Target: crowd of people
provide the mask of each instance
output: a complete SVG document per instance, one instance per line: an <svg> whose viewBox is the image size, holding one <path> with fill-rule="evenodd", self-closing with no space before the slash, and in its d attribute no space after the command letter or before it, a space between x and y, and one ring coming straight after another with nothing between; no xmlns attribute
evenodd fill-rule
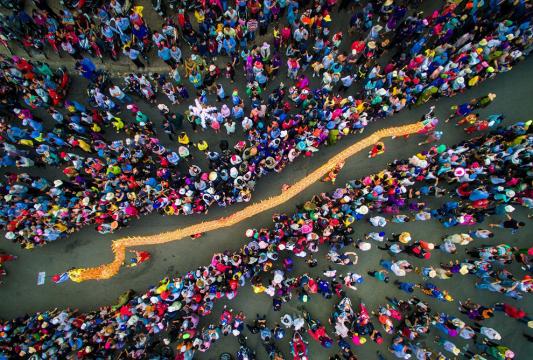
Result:
<svg viewBox="0 0 533 360"><path fill-rule="evenodd" d="M478 289L489 289L519 300L533 291L533 282L530 276L511 272L507 265L516 261L530 269L533 248L521 248L505 243L468 248L465 256L452 251L455 246L468 246L477 239L489 239L496 236L486 226L492 219L510 215L502 222L493 223L511 231L518 231L524 224L511 218L516 207L531 207L530 158L533 142L529 121L494 129L490 134L463 141L452 147L435 146L406 160L395 160L386 170L351 182L329 194L321 194L304 203L292 215L274 214L272 228L250 229L245 232L250 241L239 250L214 254L210 264L173 279L166 278L142 295L125 297L115 306L84 313L69 309L46 311L0 323L0 352L9 357L39 355L47 358L64 357L74 354L79 358L94 358L115 351L123 351L131 358L142 358L152 352L173 350L161 344L177 344L176 359L191 359L196 351L207 351L214 342L226 335L240 336L245 330L246 315L225 309L218 323L199 327L200 320L213 312L216 301L222 298L235 299L241 286L251 285L254 293L272 297L273 311L282 311L283 304L291 300L307 303L315 296L340 298L331 318L341 355L333 358L355 359L349 340L356 346L364 346L367 338L380 345L390 337L389 351L402 360L436 352L418 342L433 326L443 334L436 340L447 352L473 359L489 356L496 359L511 359L516 356L496 330L479 323L502 312L528 326L532 324L528 314L506 302L493 304L478 304L466 299L456 299L434 282L460 276L470 276ZM389 276L395 276L395 285L410 295L409 300L393 299L371 311L362 303L354 310L346 294L371 281L388 281ZM408 233L394 234L383 231L389 222L428 221L432 218L460 232L446 236L440 245L414 238ZM282 325L299 333L305 330L324 347L331 348L334 343L325 326L305 311L301 314L280 316ZM382 276L369 272L373 280L348 268L346 273L337 272L337 266L347 266L358 260L348 248L361 252L370 251L373 244L393 255L391 259L384 253L380 263ZM272 359L279 355L272 327L259 317L248 329L259 332ZM458 301L463 318L445 313L432 313L428 302L413 296L417 288L421 296L449 302ZM321 265L325 272L318 276L294 273L294 262L304 260L312 268ZM355 222L367 221L380 232L358 236L354 228ZM450 258L450 264L433 265L429 260L433 251L444 251ZM453 343L455 337L474 341L475 348L465 352ZM411 283L402 280L409 272L420 277L421 283ZM316 253L325 246L328 253L324 265ZM432 198L440 198L438 207L432 208L428 205ZM413 266L414 256L426 262L423 266Z"/></svg>
<svg viewBox="0 0 533 360"><path fill-rule="evenodd" d="M83 54L77 57L76 68L90 83L90 105L66 97L71 78L64 68L54 71L43 62L34 62L17 56L2 59L2 153L2 167L58 166L67 179L52 180L23 173L8 173L2 183L3 200L0 215L0 223L7 231L6 237L28 248L64 237L89 224L95 224L100 233L111 232L141 215L155 211L169 215L204 213L213 205L223 206L249 201L258 177L280 171L299 156L310 156L325 145L331 145L345 135L363 130L367 123L438 96L451 96L510 68L531 50L532 35L527 16L530 7L511 7L509 3L480 5L476 8L451 2L425 17L421 14L410 15L404 2L377 5L370 3L353 8L352 28L358 33L368 34L353 42L348 53L341 51L342 35L329 33L332 2L319 0L314 7L299 7L297 1L287 1L288 26L273 32L279 37L270 50L268 42L260 46L238 42L238 50L224 71L196 46L184 61L183 69L196 93L194 102L184 114L177 113L163 103L156 105L161 112L163 132L172 139L177 138L177 149L162 146L155 124L134 102L132 94L154 103L160 89L173 104L190 96L181 80L179 60L170 64L170 74L129 74L124 84L114 82ZM246 136L231 149L227 140L221 140L217 148L203 140L193 144L183 125L189 121L194 132L199 128L225 129L230 136L239 123ZM267 70L276 68L275 57L286 57L291 86L280 83L267 97L264 79L276 76ZM233 82L238 62L242 64L247 81L246 98L234 89L227 98L220 79L224 74ZM257 14L229 9L221 27L230 39L244 18L254 20ZM210 24L218 6L216 2L196 11L199 25ZM115 1L97 11L101 19L116 24L111 15L119 15ZM363 88L357 95L344 97L338 93L350 87L354 80L360 80ZM143 25L140 9L134 8L129 16L132 30ZM108 127L128 135L124 140L108 141L105 134ZM218 100L230 99L232 104L219 107L209 103L207 93L217 94ZM209 168L203 169L192 161L195 151L208 158ZM319 88L313 88L307 72L308 65L322 79ZM160 43L171 44L170 31L152 34ZM74 33L94 26L71 26L68 22L64 26ZM53 119L52 126L35 113L43 110ZM393 55L386 65L378 61L385 51ZM42 5L35 15L48 13L51 24L55 17Z"/></svg>
<svg viewBox="0 0 533 360"><path fill-rule="evenodd" d="M87 104L68 97L73 74L20 56L0 57L0 164L8 170L0 183L0 225L8 239L30 248L63 238L90 224L103 234L112 232L144 214L188 215L251 200L256 181L267 174L280 172L298 157L309 156L345 136L362 131L369 123L441 96L452 96L510 69L532 51L531 4L521 1L450 1L428 15L414 11L417 1L269 0L184 2L175 16L167 16L160 31L149 28L140 7L118 0L92 7L95 13L66 7L55 13L44 0L33 0L36 8L31 15L20 9L0 18L0 44L10 49L18 41L29 57L50 50L74 58L75 68L89 83ZM497 330L479 323L501 312L531 327L529 315L507 302L477 304L441 286L440 280L469 275L477 290L497 292L516 301L533 291L533 282L530 276L511 272L507 264L519 263L529 270L533 250L503 243L470 247L475 240L495 237L490 227L517 232L526 225L513 217L517 206L532 208L530 120L501 128L502 114L481 118L475 112L495 99L493 93L455 108L448 121L456 118L467 134L480 132L480 136L451 147L437 145L408 159L394 161L385 171L353 181L331 193L314 196L291 215L275 214L272 229L249 229L249 242L239 250L214 254L210 264L173 279L166 278L142 295L125 294L117 305L86 313L70 309L45 311L0 323L0 357L96 358L123 351L131 359L156 355L188 360L226 335L242 336L246 329L259 335L271 359L281 358L277 343L290 328L294 333L291 345L295 358L305 352L306 333L328 350L336 344L341 351L331 358L355 359L352 346L363 346L368 339L379 345L390 340L388 349L397 359L426 358L436 351L419 342L433 326L443 334L434 340L449 354L480 360L482 355L504 360L516 357ZM339 299L330 319L332 333L307 311L280 316L281 325L270 326L262 317L247 325L246 314L225 309L219 323L200 326L200 319L212 313L217 299L233 299L247 283L257 295L269 296L276 312L288 301L308 302L315 296ZM98 69L90 58L129 58L139 70L148 66L152 52L168 65L168 74L132 73L119 80ZM354 309L347 294L368 282L384 282L409 294L409 299L389 299L372 311L360 302ZM462 229L436 243L386 231L387 224L437 220L447 229ZM372 250L373 246L384 252L381 262L364 274L336 269L358 263L358 253ZM224 131L231 137L240 127L245 136L232 147L225 138L215 145L189 139L192 131ZM431 313L432 301L458 302L464 319L445 313ZM349 31L332 33L337 12L350 12ZM292 267L299 257L312 268L322 266L323 274L295 274ZM36 175L27 169L53 167L62 172L62 179ZM157 107L161 119L152 119L139 107L138 98ZM357 238L353 225L367 220L376 230ZM450 262L431 266L430 259L436 251L450 257ZM453 342L455 337L473 341L475 350L462 350ZM443 134L434 128L422 144L437 142ZM150 254L139 251L130 266L149 261ZM159 138L159 125L175 146L164 146ZM245 94L228 85L240 80L243 73ZM181 101L189 105L183 115L172 108ZM209 166L202 169L193 158L206 156ZM327 247L326 267L315 254ZM378 143L370 152L371 158L386 150ZM466 258L457 253L457 246L467 246ZM16 257L1 253L0 264ZM109 131L120 133L119 139L109 140ZM429 198L439 198L438 206L430 206ZM273 79L286 76L289 80L275 84ZM171 105L160 101L161 94Z"/></svg>

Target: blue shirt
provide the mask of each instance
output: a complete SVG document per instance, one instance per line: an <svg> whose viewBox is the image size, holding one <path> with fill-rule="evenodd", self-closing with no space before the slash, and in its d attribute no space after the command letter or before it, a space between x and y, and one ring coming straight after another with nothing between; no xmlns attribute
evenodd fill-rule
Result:
<svg viewBox="0 0 533 360"><path fill-rule="evenodd" d="M140 54L140 52L134 49L130 49L128 53L129 58L132 60L138 59L138 58Z"/></svg>
<svg viewBox="0 0 533 360"><path fill-rule="evenodd" d="M162 60L167 61L171 59L171 53L169 48L168 47L164 47L159 50L158 51L158 55Z"/></svg>

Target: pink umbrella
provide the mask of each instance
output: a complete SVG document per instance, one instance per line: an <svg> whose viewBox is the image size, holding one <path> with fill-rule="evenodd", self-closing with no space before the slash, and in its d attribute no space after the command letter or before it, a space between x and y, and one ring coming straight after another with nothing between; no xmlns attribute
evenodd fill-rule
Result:
<svg viewBox="0 0 533 360"><path fill-rule="evenodd" d="M130 205L126 207L125 212L128 216L137 216L138 214L138 210L133 206Z"/></svg>
<svg viewBox="0 0 533 360"><path fill-rule="evenodd" d="M307 224L305 224L301 227L301 231L304 235L305 234L311 233L313 229L311 225Z"/></svg>

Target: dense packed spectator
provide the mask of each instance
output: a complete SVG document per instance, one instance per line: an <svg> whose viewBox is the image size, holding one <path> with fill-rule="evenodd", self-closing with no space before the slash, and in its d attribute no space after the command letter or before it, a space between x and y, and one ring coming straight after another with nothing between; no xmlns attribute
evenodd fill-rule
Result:
<svg viewBox="0 0 533 360"><path fill-rule="evenodd" d="M287 1L285 11L288 25L274 29L275 42L254 45L238 30L258 22L259 33L266 30L261 18L274 19L276 11L254 10L256 1L225 9L219 27L214 20L222 14L216 2L194 11L200 30L193 30L186 12L179 12L177 27L168 22L166 30L143 36L146 27L140 7L121 14L118 0L96 10L100 25L111 43L126 41L132 33L138 43L170 48L170 75L129 74L124 84L110 81L92 62L80 48L74 47L77 70L93 84L89 87L90 106L65 97L70 79L64 68L53 72L45 63L32 61L16 56L2 61L2 91L5 95L2 105L2 167L59 166L68 180L52 180L24 174L8 174L2 184L3 200L0 220L9 238L29 247L65 236L88 224L95 224L101 233L111 232L143 214L155 211L170 215L201 213L213 205L223 206L250 201L256 180L267 173L280 171L299 156L310 156L324 145L333 144L344 135L363 130L367 123L439 96L451 96L501 72L507 71L531 50L532 36L527 15L531 8L510 7L508 1L496 6L484 4L474 11L471 7L449 3L425 18L422 14L409 15L407 7L401 2L378 6L371 3L353 9L352 27L367 36L351 43L349 54L339 50L344 36L329 33L333 3L318 0L313 7L298 8L298 1ZM13 15L42 25L29 25L35 35L48 29L65 35L52 37L63 43L80 36L79 32L96 27L93 19L82 21L85 15L69 16L69 10L64 10L61 25L44 6L31 17L24 17L22 11ZM131 93L154 103L159 90L173 103L189 99L188 87L198 92L185 114L177 113L164 104L159 104L165 134L178 142L176 151L161 144L153 122L132 100ZM183 123L189 123L194 131L201 129L225 130L231 136L240 125L246 136L232 149L224 139L216 147L204 141L192 144ZM236 90L227 93L218 78L225 76L233 81L237 64L242 64L247 83L246 98ZM280 83L267 96L265 84L277 75L286 62L292 83L289 87ZM215 35L220 30L221 45L214 53L204 52L201 44ZM181 54L175 31L181 32L193 46L191 55ZM203 169L191 162L195 150L204 153L209 162L209 169ZM127 134L127 139L109 142L104 135L106 127ZM47 126L30 109L45 109L54 121L54 127ZM225 70L211 61L219 53L232 56ZM363 89L355 96L338 95L360 80ZM216 94L220 101L231 100L219 106L208 102L207 93ZM321 87L312 88L308 72L321 77ZM386 65L377 61L385 51L393 55ZM473 121L471 131L486 128L486 124ZM181 73L190 81L190 87L183 83ZM141 44L129 44L130 51ZM4 31L16 30L7 26Z"/></svg>
<svg viewBox="0 0 533 360"><path fill-rule="evenodd" d="M449 337L436 340L447 350L457 355L463 352L449 338L457 335L475 341L475 349L463 353L470 358L484 354L510 360L515 356L511 349L499 342L497 330L465 321L447 313L431 314L431 309L425 301L413 297L409 300L392 299L372 312L361 303L355 310L344 295L364 282L364 276L355 273L337 274L330 268L319 278L291 274L294 257L302 258L311 266L317 266L312 256L323 246L329 247L328 259L338 265L350 254L341 254L346 246L355 244L359 251L368 251L373 241L392 243L388 251L429 259L421 253L436 251L436 246L412 239L409 234L368 234L369 240L353 239L355 221L369 221L379 228L383 224L374 221L376 216L384 217L385 222L426 221L433 217L448 226L458 226L468 218L471 234L451 235L442 241L462 245L470 242L469 238L488 238L492 231L483 228L484 217L502 213L512 214L515 206L531 206L530 159L532 144L528 122L494 130L491 134L466 141L451 147L436 147L405 160L396 160L384 171L353 181L329 194L321 194L304 203L294 215L276 214L272 229L250 229L246 233L250 241L237 252L215 253L210 264L173 279L166 278L140 296L125 295L116 306L85 313L69 310L47 311L0 323L0 353L8 357L37 355L49 357L66 357L73 355L82 358L103 356L115 351L125 351L129 358L142 358L155 352L156 338L165 331L165 344L177 343L177 359L191 359L196 351L207 351L223 332L239 336L244 329L245 315L225 309L220 323L198 329L199 319L211 313L216 301L223 297L233 299L243 285L251 284L255 293L271 296L274 309L278 310L295 295L304 303L314 296L342 298L331 318L342 350L349 352L348 335L356 346L364 345L367 337L380 345L386 333L393 337L389 349L396 357L407 359L410 355L429 350L416 341L434 327ZM416 270L424 281L418 284L395 282L401 289L411 294L418 287L423 295L446 301L455 301L450 294L432 283L432 278L449 279L455 276L479 277L483 283L499 284L499 291L516 298L532 291L533 283L528 275L522 278L496 266L516 261L530 267L532 249L520 249L502 244L468 251L470 257L436 267L428 266ZM460 310L470 319L481 322L501 311L523 322L530 321L526 313L506 303L478 304L469 301L460 303ZM322 324L305 312L297 316L283 316L280 323L297 331L305 327L311 336L327 348L331 346L331 338ZM383 259L381 264L391 276L401 277L414 269L406 258L394 261ZM249 329L257 327L267 345L272 342L266 322L259 318ZM436 209L426 207L424 198L445 196L448 200ZM475 337L476 332L488 337L491 341L481 341ZM459 196L461 201L447 197L450 193ZM268 348L275 352L275 344Z"/></svg>

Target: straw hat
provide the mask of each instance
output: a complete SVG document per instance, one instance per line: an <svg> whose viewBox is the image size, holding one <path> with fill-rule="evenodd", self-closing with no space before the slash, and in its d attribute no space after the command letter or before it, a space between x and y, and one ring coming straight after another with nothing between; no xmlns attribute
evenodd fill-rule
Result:
<svg viewBox="0 0 533 360"><path fill-rule="evenodd" d="M405 244L411 241L411 236L409 232L402 232L399 237L399 240L400 242Z"/></svg>
<svg viewBox="0 0 533 360"><path fill-rule="evenodd" d="M274 168L275 166L275 162L274 158L269 156L265 160L265 164L267 168Z"/></svg>
<svg viewBox="0 0 533 360"><path fill-rule="evenodd" d="M465 275L469 273L468 267L466 265L462 265L460 269L459 268L459 272L461 275Z"/></svg>
<svg viewBox="0 0 533 360"><path fill-rule="evenodd" d="M376 47L376 43L373 41L371 41L367 43L368 48L371 49L375 49Z"/></svg>

